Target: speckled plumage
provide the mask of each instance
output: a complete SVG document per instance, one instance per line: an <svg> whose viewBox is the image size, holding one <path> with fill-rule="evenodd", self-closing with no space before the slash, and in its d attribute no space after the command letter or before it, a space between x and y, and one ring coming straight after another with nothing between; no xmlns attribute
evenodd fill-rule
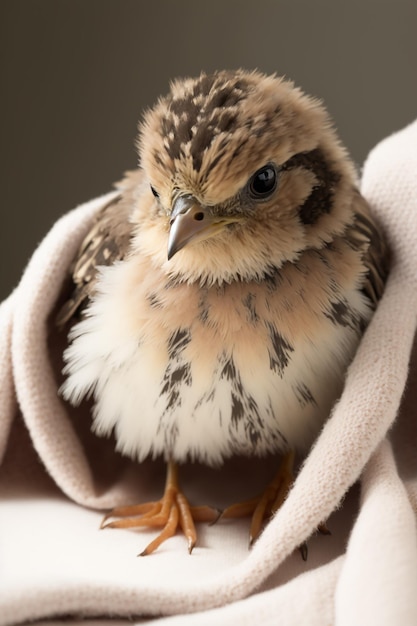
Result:
<svg viewBox="0 0 417 626"><path fill-rule="evenodd" d="M282 79L238 70L174 82L170 94L145 115L139 139L140 167L122 182L119 196L102 210L81 249L74 271L75 291L61 313L60 320L72 324L66 362L63 396L75 404L91 393L94 398L94 427L99 436L115 432L119 450L140 460L151 454L180 462L189 458L213 465L234 454L261 455L293 448L306 450L317 435L343 385L344 375L383 288L387 259L384 240L356 186L355 171L321 104ZM167 249L175 203L182 197L191 199L217 227L194 237L168 260ZM277 175L277 187L267 197L255 198L250 182L256 172L270 163ZM83 319L75 321L79 309Z"/></svg>

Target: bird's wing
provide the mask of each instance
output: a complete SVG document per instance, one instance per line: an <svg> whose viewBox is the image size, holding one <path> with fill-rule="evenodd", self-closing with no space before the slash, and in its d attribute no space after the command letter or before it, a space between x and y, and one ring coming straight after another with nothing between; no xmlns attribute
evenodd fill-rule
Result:
<svg viewBox="0 0 417 626"><path fill-rule="evenodd" d="M366 271L364 282L362 289L375 308L382 295L389 270L390 255L386 238L381 228L372 215L370 208L365 200L358 191L355 199L353 224L347 233L347 239L352 247L362 252L362 258Z"/></svg>
<svg viewBox="0 0 417 626"><path fill-rule="evenodd" d="M129 249L132 236L132 225L130 217L133 206L131 195L132 186L142 177L138 172L127 174L127 178L120 184L122 188L120 193L100 209L92 227L84 239L74 260L70 270L72 282L72 293L59 311L55 321L58 326L63 326L82 310L94 292L99 266L110 265L126 256Z"/></svg>

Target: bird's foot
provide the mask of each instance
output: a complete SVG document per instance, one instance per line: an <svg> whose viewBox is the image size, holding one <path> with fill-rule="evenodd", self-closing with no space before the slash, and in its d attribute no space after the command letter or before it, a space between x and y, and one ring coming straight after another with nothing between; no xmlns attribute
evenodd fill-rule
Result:
<svg viewBox="0 0 417 626"><path fill-rule="evenodd" d="M252 516L249 539L250 547L258 537L262 529L263 524L265 520L270 518L280 507L284 501L294 480L293 471L295 453L292 450L283 457L281 464L277 473L261 495L246 501L234 504L225 509L219 519L247 517Z"/></svg>
<svg viewBox="0 0 417 626"><path fill-rule="evenodd" d="M152 541L147 546L138 556L144 556L153 552L166 540L175 535L179 526L187 540L190 555L197 541L197 534L194 522L216 522L221 512L208 506L191 506L179 487L177 466L173 463L168 463L168 469L165 490L161 500L137 505L116 508L106 514L100 528L138 528L142 527L155 528L163 528L158 536ZM121 518L115 521L107 522L109 518Z"/></svg>
<svg viewBox="0 0 417 626"><path fill-rule="evenodd" d="M299 547L299 549L301 556L304 561L307 561L308 557L308 545L307 541L304 541ZM328 536L332 534L330 530L328 529L327 524L323 522L318 525L317 530L321 535L323 535Z"/></svg>
<svg viewBox="0 0 417 626"><path fill-rule="evenodd" d="M236 518L252 516L249 539L249 548L254 543L260 534L265 521L271 518L282 505L294 481L294 475L293 471L295 455L293 451L289 451L283 458L277 473L261 495L246 501L234 504L224 510L218 519ZM307 560L308 554L308 547L307 542L304 542L298 547L303 560ZM331 535L331 532L323 521L317 529L320 534L327 535Z"/></svg>

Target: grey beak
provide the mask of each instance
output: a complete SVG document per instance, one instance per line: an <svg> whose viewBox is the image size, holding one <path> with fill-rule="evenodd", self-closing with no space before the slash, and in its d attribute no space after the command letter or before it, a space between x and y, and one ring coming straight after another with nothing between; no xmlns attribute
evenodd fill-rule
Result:
<svg viewBox="0 0 417 626"><path fill-rule="evenodd" d="M169 239L168 240L168 260L170 260L173 256L190 242L194 240L206 238L206 233L214 223L213 217L208 212L206 208L201 206L195 198L191 195L181 195L175 201L171 213Z"/></svg>

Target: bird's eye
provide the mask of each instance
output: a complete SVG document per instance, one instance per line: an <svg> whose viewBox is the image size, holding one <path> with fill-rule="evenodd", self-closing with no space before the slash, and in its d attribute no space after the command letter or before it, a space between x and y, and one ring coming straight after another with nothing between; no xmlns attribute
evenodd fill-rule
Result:
<svg viewBox="0 0 417 626"><path fill-rule="evenodd" d="M271 195L275 191L277 184L277 171L274 165L268 164L257 171L251 178L249 182L249 191L251 196L255 199L265 199Z"/></svg>
<svg viewBox="0 0 417 626"><path fill-rule="evenodd" d="M156 198L159 198L159 194L158 193L152 185L150 185L151 190L153 194Z"/></svg>

